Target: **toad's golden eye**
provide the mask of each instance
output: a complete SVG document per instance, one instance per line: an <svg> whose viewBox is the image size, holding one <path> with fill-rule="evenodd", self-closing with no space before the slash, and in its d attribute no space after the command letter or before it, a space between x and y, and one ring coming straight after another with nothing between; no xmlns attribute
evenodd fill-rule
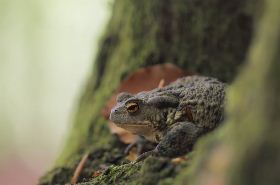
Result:
<svg viewBox="0 0 280 185"><path fill-rule="evenodd" d="M137 111L139 109L139 105L137 103L133 102L130 102L126 104L126 108L129 113L133 113Z"/></svg>

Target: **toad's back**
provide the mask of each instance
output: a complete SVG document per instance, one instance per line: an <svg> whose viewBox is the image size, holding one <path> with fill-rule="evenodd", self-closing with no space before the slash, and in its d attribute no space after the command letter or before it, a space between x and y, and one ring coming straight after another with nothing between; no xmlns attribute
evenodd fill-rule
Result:
<svg viewBox="0 0 280 185"><path fill-rule="evenodd" d="M213 128L222 120L223 116L224 103L225 93L225 84L217 80L216 78L200 76L191 76L187 77L181 78L163 88L156 89L149 95L153 96L172 95L179 99L179 104L177 109L181 110L188 109L191 113L194 122L197 126L202 127L209 129Z"/></svg>

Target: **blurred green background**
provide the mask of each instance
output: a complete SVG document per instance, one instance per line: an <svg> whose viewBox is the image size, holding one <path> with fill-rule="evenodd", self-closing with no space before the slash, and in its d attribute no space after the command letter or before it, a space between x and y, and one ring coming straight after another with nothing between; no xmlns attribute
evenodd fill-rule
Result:
<svg viewBox="0 0 280 185"><path fill-rule="evenodd" d="M86 79L91 69L93 58L98 46L98 40L109 16L111 0L100 1L96 0L51 0L47 1L33 0L0 0L0 152L0 182L6 184L34 184L40 175L49 168L62 147L72 115L75 110L75 104L79 97L80 90ZM12 174L17 174L17 179L13 179Z"/></svg>

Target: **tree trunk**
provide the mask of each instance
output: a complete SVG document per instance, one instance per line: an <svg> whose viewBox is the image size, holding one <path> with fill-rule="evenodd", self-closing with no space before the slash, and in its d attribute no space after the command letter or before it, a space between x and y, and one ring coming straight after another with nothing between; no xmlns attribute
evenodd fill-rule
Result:
<svg viewBox="0 0 280 185"><path fill-rule="evenodd" d="M100 44L100 49L95 61L92 75L83 92L72 129L63 151L56 162L55 167L42 178L39 184L64 184L70 182L74 172L81 158L87 153L87 157L78 181L87 184L187 184L251 184L271 184L279 182L278 167L274 162L280 162L278 125L279 121L279 84L278 79L280 68L279 60L280 26L280 3L276 0L266 1L264 10L260 7L262 1L238 0L227 1L219 0L208 1L200 0L142 0L116 0L113 6L113 13ZM191 71L201 74L216 77L231 84L247 54L248 61L228 91L227 118L223 126L200 140L195 147L195 151L188 155L189 159L178 164L174 164L167 159L151 157L139 164L124 164L123 151L125 146L117 137L110 133L107 121L101 115L101 111L107 101L116 89L122 80L138 68L163 63L172 63L187 71ZM105 164L110 166L105 172L98 174L99 166ZM250 39L254 33L254 40Z"/></svg>

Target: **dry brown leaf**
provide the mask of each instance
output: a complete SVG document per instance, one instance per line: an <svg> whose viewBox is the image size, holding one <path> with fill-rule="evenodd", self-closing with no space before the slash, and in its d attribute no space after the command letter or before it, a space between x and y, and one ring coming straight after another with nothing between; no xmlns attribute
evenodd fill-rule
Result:
<svg viewBox="0 0 280 185"><path fill-rule="evenodd" d="M165 81L164 79L161 79L158 85L158 88L160 88L164 87Z"/></svg>
<svg viewBox="0 0 280 185"><path fill-rule="evenodd" d="M133 148L129 151L129 153L126 157L127 160L131 161L135 161L136 160L138 156L137 154L137 150L135 147Z"/></svg>
<svg viewBox="0 0 280 185"><path fill-rule="evenodd" d="M98 170L94 172L92 176L93 177L97 177L102 174L104 170Z"/></svg>
<svg viewBox="0 0 280 185"><path fill-rule="evenodd" d="M138 92L151 90L158 87L162 87L181 77L192 74L194 73L186 73L178 67L172 64L166 63L168 64L160 64L139 69L132 74L127 77L120 85L116 92L107 103L102 112L103 116L108 120L110 113L111 109L116 105L116 97L118 93L123 92L128 92L134 94L138 93ZM110 121L109 126L111 132L117 134L124 143L132 143L137 137L123 129L116 126Z"/></svg>
<svg viewBox="0 0 280 185"><path fill-rule="evenodd" d="M179 164L187 160L187 157L186 156L183 156L181 157L174 158L170 161L174 164Z"/></svg>

